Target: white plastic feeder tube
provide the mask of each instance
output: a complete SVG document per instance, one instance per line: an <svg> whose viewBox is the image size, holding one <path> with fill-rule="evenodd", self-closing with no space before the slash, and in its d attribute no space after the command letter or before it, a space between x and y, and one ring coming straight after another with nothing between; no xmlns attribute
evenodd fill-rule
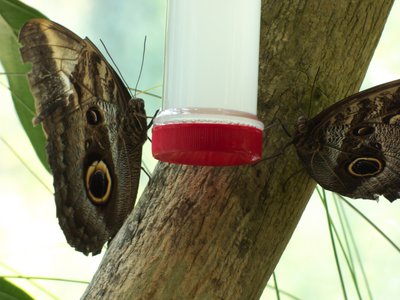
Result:
<svg viewBox="0 0 400 300"><path fill-rule="evenodd" d="M261 4L260 0L168 0L168 17L166 34L166 49L164 83L163 110L154 120L153 138L156 127L160 125L187 123L203 123L234 124L254 127L258 130L263 131L263 124L256 118L257 104L258 67L260 18Z"/></svg>

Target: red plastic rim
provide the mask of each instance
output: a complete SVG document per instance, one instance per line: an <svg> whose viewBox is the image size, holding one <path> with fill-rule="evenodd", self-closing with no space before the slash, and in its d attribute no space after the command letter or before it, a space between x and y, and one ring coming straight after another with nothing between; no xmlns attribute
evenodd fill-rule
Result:
<svg viewBox="0 0 400 300"><path fill-rule="evenodd" d="M211 166L221 166L240 165L253 163L257 161L261 158L262 150L262 130L254 127L243 125L234 124L204 123L182 123L176 124L155 125L152 130L152 152L154 157L158 160L171 163L192 165Z"/></svg>

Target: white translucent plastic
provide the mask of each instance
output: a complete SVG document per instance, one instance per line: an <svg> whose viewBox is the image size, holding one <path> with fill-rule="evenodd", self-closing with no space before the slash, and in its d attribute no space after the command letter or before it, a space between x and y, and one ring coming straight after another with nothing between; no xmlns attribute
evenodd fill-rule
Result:
<svg viewBox="0 0 400 300"><path fill-rule="evenodd" d="M257 106L257 95L260 13L261 4L259 0L168 0L168 12L164 85L164 109L189 107L227 109L241 111L255 115Z"/></svg>
<svg viewBox="0 0 400 300"><path fill-rule="evenodd" d="M254 127L262 131L265 125L257 119L256 115L240 111L232 110L209 108L170 108L172 109L167 109L158 114L154 121L154 126L160 125L171 124L194 123L209 123L220 124L241 125Z"/></svg>

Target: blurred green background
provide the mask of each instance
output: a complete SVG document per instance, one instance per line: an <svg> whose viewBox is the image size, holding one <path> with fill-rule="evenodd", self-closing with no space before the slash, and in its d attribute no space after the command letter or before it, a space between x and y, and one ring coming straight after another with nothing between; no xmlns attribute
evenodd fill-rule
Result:
<svg viewBox="0 0 400 300"><path fill-rule="evenodd" d="M88 257L75 251L67 244L56 219L53 195L39 183L9 149L4 142L0 143L0 275L18 275L73 279L89 281L96 270L102 256ZM104 52L98 39L103 40L129 85L134 86L138 77L142 56L144 36L147 36L145 63L139 87L161 96L166 0L99 1L55 0L22 1L37 9L53 20L67 27L82 37L87 36ZM279 288L301 299L343 299L342 292L330 240L324 207L317 194L314 194L276 270L276 276ZM373 299L400 299L400 254L353 212L349 211L347 215L352 227L363 266L367 275ZM398 36L400 28L400 2L396 1L366 77L362 89L392 80L400 78L400 44ZM10 144L52 191L52 179L39 162L16 116L4 76L0 76L0 137ZM378 202L358 200L350 201L367 215L400 245L400 201L391 203L383 199ZM85 288L85 284L43 280L35 280L44 290L23 279L12 280L37 299L79 299ZM162 103L154 97L144 96L148 113L151 116ZM344 278L349 284L349 299L359 298L352 285L349 273L344 269ZM151 169L156 162L151 158L150 146L147 142L144 153L144 160ZM276 299L275 291L267 287L261 299ZM147 177L142 175L141 190L146 185ZM368 294L364 288L361 298L368 299ZM294 299L282 294L280 299Z"/></svg>

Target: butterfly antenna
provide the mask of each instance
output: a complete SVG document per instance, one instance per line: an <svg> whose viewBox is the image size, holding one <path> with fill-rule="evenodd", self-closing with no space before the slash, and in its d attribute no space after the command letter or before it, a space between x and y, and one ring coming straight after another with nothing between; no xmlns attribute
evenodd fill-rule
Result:
<svg viewBox="0 0 400 300"><path fill-rule="evenodd" d="M139 74L135 87L135 92L134 96L136 97L137 90L138 86L142 73L144 65L145 58L146 46L147 36L144 37L143 49L142 56L142 60L140 69Z"/></svg>
<svg viewBox="0 0 400 300"><path fill-rule="evenodd" d="M310 97L309 105L307 115L307 119L309 119L311 114L311 105L312 99L314 92L315 87L318 76L320 71L320 67L318 67L316 75L313 82L311 90Z"/></svg>
<svg viewBox="0 0 400 300"><path fill-rule="evenodd" d="M143 160L142 162L143 166L141 166L141 170L146 174L149 180L151 180L152 176L151 178L151 174L150 171L149 171L147 166Z"/></svg>
<svg viewBox="0 0 400 300"><path fill-rule="evenodd" d="M294 140L293 138L291 141L290 141L286 144L279 150L270 156L263 158L253 164L254 165L256 165L262 162L277 158L278 157L284 154L287 148L293 144Z"/></svg>
<svg viewBox="0 0 400 300"><path fill-rule="evenodd" d="M150 129L152 127L153 123L153 122L155 118L158 114L160 110L161 109L157 109L152 117L148 117L146 118L151 118L151 119L147 127L147 129Z"/></svg>
<svg viewBox="0 0 400 300"><path fill-rule="evenodd" d="M291 138L292 136L289 131L279 118L277 119L282 129L283 129L287 136Z"/></svg>
<svg viewBox="0 0 400 300"><path fill-rule="evenodd" d="M283 123L280 118L277 117L277 115L280 109L280 105L278 105L278 108L274 114L274 115L271 122L267 125L264 127L264 131L265 131L269 129L278 125L280 125L283 130L287 136L291 138L292 136L289 131Z"/></svg>
<svg viewBox="0 0 400 300"><path fill-rule="evenodd" d="M128 86L128 85L121 72L117 65L113 59L106 46L102 40L100 38L100 41L106 52L108 56L112 62L114 66L117 71L118 74L122 80L125 85ZM130 91L128 92L131 94L132 98L133 96Z"/></svg>

